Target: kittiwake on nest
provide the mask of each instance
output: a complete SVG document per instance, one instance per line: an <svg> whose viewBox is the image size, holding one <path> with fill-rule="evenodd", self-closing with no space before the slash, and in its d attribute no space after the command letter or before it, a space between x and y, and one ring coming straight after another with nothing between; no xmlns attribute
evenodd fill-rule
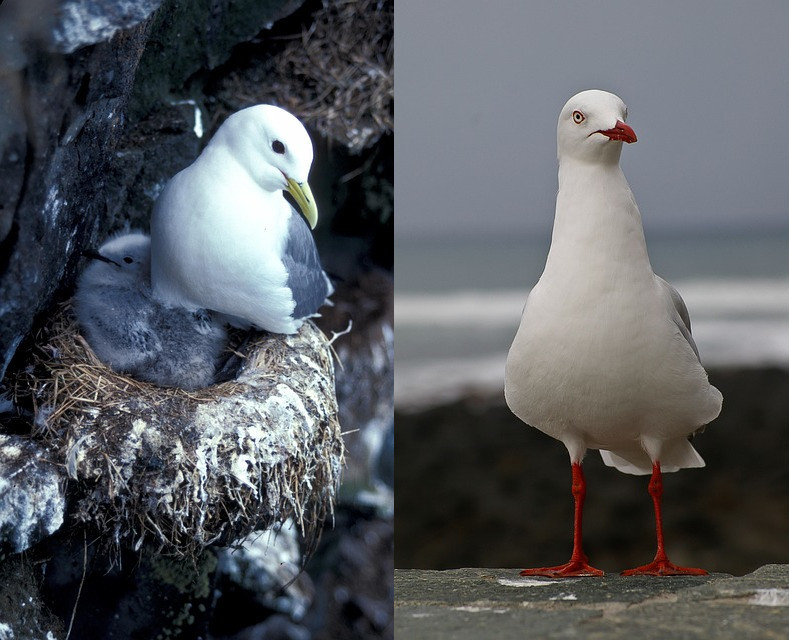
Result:
<svg viewBox="0 0 789 640"><path fill-rule="evenodd" d="M256 334L251 339L248 353L235 380L194 391L161 387L114 372L99 360L79 332L71 307L67 302L40 333L35 361L15 379L17 403L29 398L35 412L36 438L42 439L71 480L71 513L111 547L138 550L143 546L190 558L210 544L230 544L255 530L265 529L292 517L304 537L309 551L324 520L332 514L344 456L334 385L333 362L327 338L308 320L297 333L289 336Z"/></svg>
<svg viewBox="0 0 789 640"><path fill-rule="evenodd" d="M168 306L179 306L191 311L205 309L224 315L233 326L287 334L296 333L306 318L314 317L334 290L322 267L312 232L318 222L318 208L307 180L313 158L312 142L304 126L288 112L272 105L258 105L238 111L225 120L197 159L170 180L155 203L151 223L151 277L153 296ZM300 213L283 196L287 191L298 204Z"/></svg>

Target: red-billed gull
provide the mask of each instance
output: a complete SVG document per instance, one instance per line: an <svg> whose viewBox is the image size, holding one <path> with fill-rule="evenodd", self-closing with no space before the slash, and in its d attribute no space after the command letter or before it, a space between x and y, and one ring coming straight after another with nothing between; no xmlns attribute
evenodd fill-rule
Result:
<svg viewBox="0 0 789 640"><path fill-rule="evenodd" d="M572 465L572 492L575 500L574 541L571 559L564 565L523 570L522 574L554 577L600 575L604 572L591 566L582 548L582 509L586 488L581 463L587 448L599 449L605 463L629 474L652 474L648 489L654 504L657 534L657 553L652 563L623 573L667 575L704 574L703 570L676 566L669 562L664 549L661 511L662 473L705 464L687 439L720 414L723 395L709 383L692 337L688 312L678 292L654 273L649 260L639 210L619 164L622 143L636 142L636 133L625 122L628 110L620 98L604 91L589 90L572 97L561 110L557 129L559 182L552 241L544 272L528 297L506 364L505 396L510 409L524 422L565 443Z"/></svg>

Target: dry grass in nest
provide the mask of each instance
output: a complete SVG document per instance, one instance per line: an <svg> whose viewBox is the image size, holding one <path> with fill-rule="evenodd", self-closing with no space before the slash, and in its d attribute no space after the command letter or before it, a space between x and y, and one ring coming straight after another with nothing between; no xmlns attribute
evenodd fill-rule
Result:
<svg viewBox="0 0 789 640"><path fill-rule="evenodd" d="M249 68L228 78L224 89L233 96L233 109L261 102L274 103L286 109L330 140L337 141L356 153L371 147L385 134L393 131L394 78L393 61L393 2L385 0L326 0L322 8L313 15L313 22L297 36L274 41L268 54L265 69Z"/></svg>
<svg viewBox="0 0 789 640"><path fill-rule="evenodd" d="M293 517L310 548L324 520L332 513L343 460L343 444L338 421L331 356L325 336L308 321L294 337L261 334L252 340L248 356L236 380L195 391L158 387L114 372L100 362L80 334L67 304L40 334L34 363L17 377L16 390L19 402L28 397L34 406L36 433L71 479L78 480L77 503L71 515L97 529L105 541L117 547L139 549L144 543L165 552L188 557L210 544L229 544L255 530L267 528Z"/></svg>

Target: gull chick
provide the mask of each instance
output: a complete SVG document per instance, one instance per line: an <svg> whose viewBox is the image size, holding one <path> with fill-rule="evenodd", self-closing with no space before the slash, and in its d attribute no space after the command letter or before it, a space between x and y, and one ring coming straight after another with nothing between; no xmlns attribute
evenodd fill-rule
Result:
<svg viewBox="0 0 789 640"><path fill-rule="evenodd" d="M152 297L150 281L150 237L137 231L109 239L97 252L86 253L94 259L81 275L74 298L74 309L81 331L98 358L115 371L162 386L178 387L190 390L214 384L216 367L228 342L223 324L204 312L193 312L179 307L168 307Z"/></svg>

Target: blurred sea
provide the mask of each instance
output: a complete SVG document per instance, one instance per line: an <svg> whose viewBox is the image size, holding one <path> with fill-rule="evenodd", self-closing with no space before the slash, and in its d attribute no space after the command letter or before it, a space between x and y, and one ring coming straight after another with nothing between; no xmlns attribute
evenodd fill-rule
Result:
<svg viewBox="0 0 789 640"><path fill-rule="evenodd" d="M395 402L398 409L422 408L476 393L493 394L503 389L503 373L507 350L514 336L529 289L540 277L550 243L550 233L530 238L444 239L395 240ZM652 268L679 290L689 309L693 334L705 365L716 367L751 367L775 365L789 368L789 229L769 233L671 237L646 233Z"/></svg>

